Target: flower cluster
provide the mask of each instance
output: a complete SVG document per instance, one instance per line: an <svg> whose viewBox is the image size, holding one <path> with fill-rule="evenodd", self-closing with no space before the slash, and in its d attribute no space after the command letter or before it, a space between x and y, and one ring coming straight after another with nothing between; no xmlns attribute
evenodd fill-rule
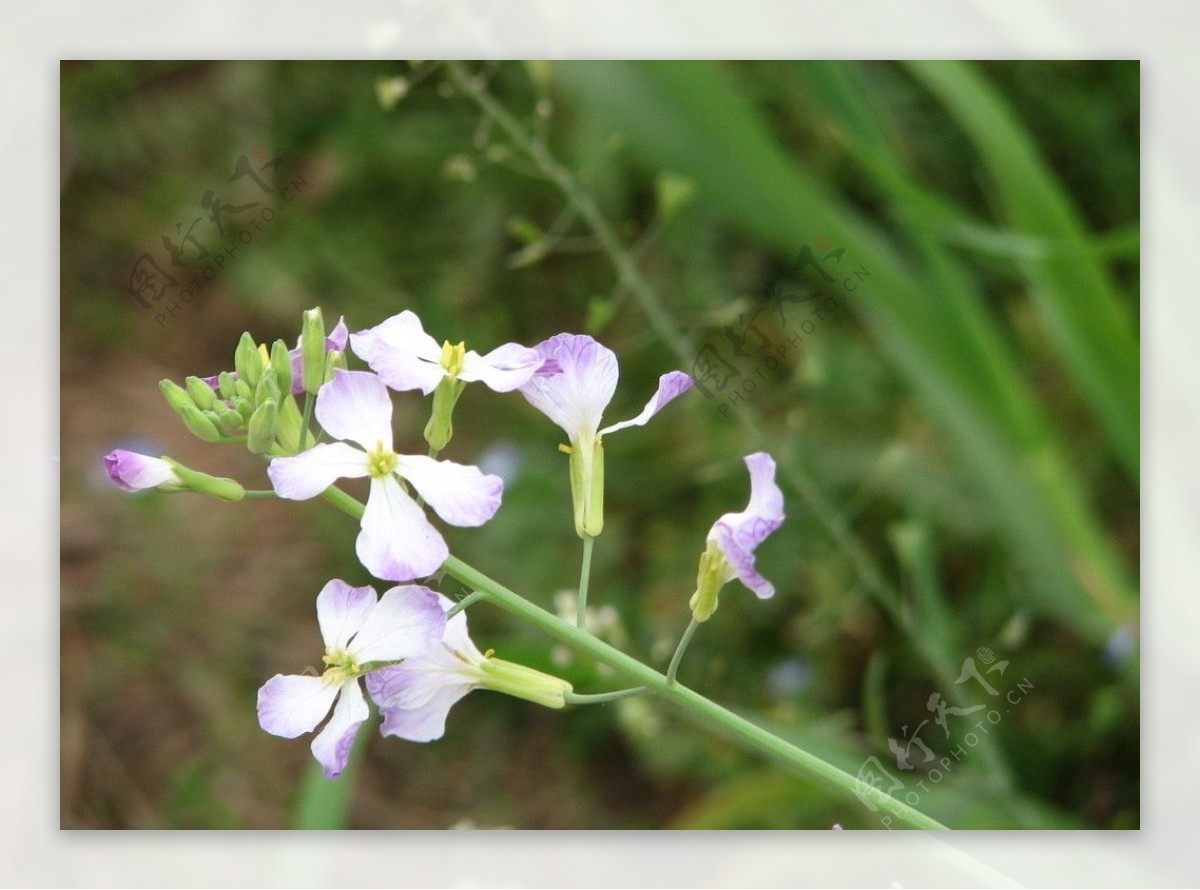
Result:
<svg viewBox="0 0 1200 890"><path fill-rule="evenodd" d="M375 327L351 333L342 318L328 335L319 310L309 310L294 348L277 339L269 348L244 334L234 354L234 370L160 385L164 396L191 432L209 442L238 442L266 460L271 491L246 492L238 481L202 474L171 459L115 450L105 458L109 478L124 490L196 491L233 502L249 495L304 500L324 494L344 505L350 497L335 487L340 479L368 480L355 553L374 578L409 583L435 575L450 556L447 543L426 513L426 507L451 526L477 527L493 519L502 504L503 481L474 467L438 457L452 439L454 407L467 383L479 382L497 393L518 391L566 434L575 528L587 553L603 526L604 436L643 424L693 385L692 378L678 370L661 375L657 390L637 417L601 427L620 375L615 354L589 336L560 333L531 348L508 342L483 355L449 340L439 344L407 309ZM369 715L368 696L381 711L383 734L423 743L442 737L450 708L473 689L488 689L557 709L579 699L566 681L480 651L467 634L467 617L447 597L422 584L400 583L379 596L373 588L332 579L316 598L317 619L324 646L321 672L273 676L258 692L258 719L265 732L291 739L322 727L311 743L312 753L330 779L344 771L355 736ZM783 522L782 497L774 481L774 462L764 453L745 458L751 477L751 499L745 511L723 515L710 530L691 604L695 621L706 621L716 608L719 589L735 576L761 597L771 596L774 588L755 569L754 549ZM433 395L423 456L396 449L391 391ZM370 370L350 369L347 348Z"/></svg>

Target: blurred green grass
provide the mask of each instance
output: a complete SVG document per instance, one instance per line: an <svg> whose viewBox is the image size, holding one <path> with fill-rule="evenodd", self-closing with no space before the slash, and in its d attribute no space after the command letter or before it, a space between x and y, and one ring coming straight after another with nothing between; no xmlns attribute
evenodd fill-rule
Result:
<svg viewBox="0 0 1200 890"><path fill-rule="evenodd" d="M684 681L775 726L851 771L929 715L925 703L979 646L990 646L1036 688L926 801L932 815L959 827L1138 826L1138 656L1120 650L1138 623L1138 63L578 63L473 65L491 92L562 159L631 246L670 323L655 326L578 220L539 261L514 265L514 256L561 217L565 201L437 71L390 63L64 63L62 72L63 826L80 827L281 827L291 824L308 747L264 736L254 721L254 689L273 672L298 670L318 653L311 602L327 577L366 581L353 559L353 526L315 504L221 505L115 493L96 474L103 453L138 437L201 469L257 480L262 468L245 453L222 453L187 438L154 389L158 379L226 368L238 333L294 339L301 310L315 304L358 329L412 307L433 334L481 348L588 329L617 351L623 375L610 417L636 414L661 372L690 363L672 344L723 344L723 326L759 309L802 247L824 236L871 274L730 417L699 392L608 444L608 519L594 562L593 602L617 608L629 650L664 663L682 626L704 532L747 496L741 457L765 443L780 461L789 520L759 558L780 592L765 604L732 588L687 655ZM553 714L480 693L455 708L446 740L429 746L372 741L350 810L353 827L814 827L875 825L861 804L780 775L645 701ZM467 390L448 457L499 461L516 469L497 520L481 529L448 531L455 552L544 605L575 583L579 554L557 431L520 399ZM308 184L181 315L160 325L123 290L130 264L196 211L205 190L224 191L235 161L262 145ZM562 663L546 640L483 609L472 610L474 638L505 656L564 673L583 691L608 682L590 664ZM420 448L425 405L397 397L398 442ZM418 82L391 111L379 105L376 82L400 76ZM664 173L692 194L668 215L661 200ZM759 316L773 342L788 335L801 315Z"/></svg>

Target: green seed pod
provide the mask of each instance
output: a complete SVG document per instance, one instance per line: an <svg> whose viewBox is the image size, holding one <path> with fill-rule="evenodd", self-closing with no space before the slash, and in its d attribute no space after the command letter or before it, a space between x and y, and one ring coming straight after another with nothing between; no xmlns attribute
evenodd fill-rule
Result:
<svg viewBox="0 0 1200 890"><path fill-rule="evenodd" d="M247 447L252 454L263 454L268 452L274 443L278 421L278 410L275 402L267 401L260 405L255 411L248 425Z"/></svg>
<svg viewBox="0 0 1200 890"><path fill-rule="evenodd" d="M235 353L235 366L239 379L244 381L251 387L256 386L262 374L264 367L262 355L250 334L246 331L239 340Z"/></svg>
<svg viewBox="0 0 1200 890"><path fill-rule="evenodd" d="M203 410L211 409L216 401L215 393L209 385L195 376L190 376L185 379L187 392L196 406Z"/></svg>
<svg viewBox="0 0 1200 890"><path fill-rule="evenodd" d="M305 391L314 395L325 381L326 349L326 336L322 312L319 307L304 312L301 339L301 351L303 367L303 381Z"/></svg>

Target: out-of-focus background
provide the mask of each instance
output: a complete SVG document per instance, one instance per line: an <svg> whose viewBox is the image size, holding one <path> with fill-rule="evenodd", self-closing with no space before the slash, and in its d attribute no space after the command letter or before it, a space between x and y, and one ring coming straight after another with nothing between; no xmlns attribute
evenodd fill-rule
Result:
<svg viewBox="0 0 1200 890"><path fill-rule="evenodd" d="M702 732L651 698L557 712L481 692L455 707L444 740L424 746L372 737L353 780L311 785L307 744L263 734L253 713L256 688L275 672L298 672L321 655L312 600L329 577L368 582L354 557L355 524L319 502L222 504L195 496L120 493L104 477L102 455L125 446L267 488L260 459L193 439L157 393L156 382L230 368L238 335L294 340L305 307L361 329L411 307L434 336L485 349L565 331L590 332L618 352L622 376L609 418L633 416L668 369L696 372L704 384L654 420L607 442L607 527L596 548L592 593L598 634L661 666L683 630L704 535L715 518L746 503L745 454L765 448L777 457L789 520L758 554L778 594L765 603L732 584L683 663L683 681L958 828L1139 826L1138 571L1138 63L465 63L96 62L62 66L62 826L98 828L279 828L342 810L354 828L874 828L881 818L862 802L789 774ZM579 560L559 431L520 398L470 387L460 402L449 456L507 477L504 508L484 529L444 529L455 553L549 609L573 593ZM598 692L619 682L502 615L479 606L470 612L475 642ZM398 445L419 451L428 403L412 393L395 397ZM568 198L546 156L570 171ZM509 115L499 123L468 92ZM612 226L597 234L590 209ZM643 277L622 282L621 262Z"/></svg>

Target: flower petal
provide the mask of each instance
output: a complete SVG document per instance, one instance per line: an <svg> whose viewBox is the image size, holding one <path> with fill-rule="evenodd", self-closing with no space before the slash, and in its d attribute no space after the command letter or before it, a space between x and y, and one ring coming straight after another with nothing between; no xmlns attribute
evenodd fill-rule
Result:
<svg viewBox="0 0 1200 890"><path fill-rule="evenodd" d="M603 412L611 400L616 387L619 373L615 354L589 336L583 335L559 334L539 344L535 349L544 360L556 362L561 373L551 376L534 376L521 389L522 394L534 406L562 428L572 443L583 437L594 437L599 427Z"/></svg>
<svg viewBox="0 0 1200 890"><path fill-rule="evenodd" d="M671 401L694 386L694 379L684 372L674 371L660 376L658 389L639 415L629 420L615 424L600 430L599 435L605 435L629 427L643 425Z"/></svg>
<svg viewBox="0 0 1200 890"><path fill-rule="evenodd" d="M471 350L465 354L463 367L457 377L464 381L480 381L496 392L508 392L523 386L541 368L545 360L537 351L515 343L507 343L482 356Z"/></svg>
<svg viewBox="0 0 1200 890"><path fill-rule="evenodd" d="M269 733L286 738L294 738L312 730L328 714L340 687L318 676L276 674L259 689L257 700L257 710L260 726Z"/></svg>
<svg viewBox="0 0 1200 890"><path fill-rule="evenodd" d="M441 642L422 655L368 674L366 678L368 692L379 705L384 718L381 733L420 742L433 740L443 735L448 712L455 703L477 686L483 675L479 665L484 659L468 636L466 612L460 612L448 620ZM446 612L454 604L446 596L436 594L440 608Z"/></svg>
<svg viewBox="0 0 1200 890"><path fill-rule="evenodd" d="M709 536L717 543L737 578L761 599L771 598L775 592L775 587L756 570L753 550L742 546L735 531L726 524L718 522Z"/></svg>
<svg viewBox="0 0 1200 890"><path fill-rule="evenodd" d="M277 495L285 499L302 500L315 497L340 478L360 478L368 475L368 458L363 451L344 443L323 443L294 456L274 458L266 470Z"/></svg>
<svg viewBox="0 0 1200 890"><path fill-rule="evenodd" d="M350 650L355 660L361 664L377 661L391 661L419 656L441 641L446 627L446 618L437 594L426 587L415 585L402 585L386 591L368 615L353 640Z"/></svg>
<svg viewBox="0 0 1200 890"><path fill-rule="evenodd" d="M315 412L318 422L333 438L353 441L368 451L381 447L390 451L392 447L392 405L386 385L375 374L338 369L333 379L323 385L318 392Z"/></svg>
<svg viewBox="0 0 1200 890"><path fill-rule="evenodd" d="M369 715L369 710L357 679L344 682L340 688L341 692L331 718L327 724L311 743L311 749L314 756L323 767L325 778L335 779L346 767L354 740L359 728Z"/></svg>
<svg viewBox="0 0 1200 890"><path fill-rule="evenodd" d="M373 328L349 335L353 351L371 367L390 388L400 391L419 389L428 396L447 373L441 365L441 349L436 340L425 332L419 319L412 311L406 310Z"/></svg>
<svg viewBox="0 0 1200 890"><path fill-rule="evenodd" d="M497 476L483 474L477 467L421 456L401 456L395 472L409 481L430 506L447 522L462 527L475 527L487 522L499 508L503 491L503 480Z"/></svg>
<svg viewBox="0 0 1200 890"><path fill-rule="evenodd" d="M445 542L410 496L402 489L398 480L390 477L373 479L356 546L356 552L363 565L377 577L395 581L405 581L430 575L437 571L449 554Z"/></svg>
<svg viewBox="0 0 1200 890"><path fill-rule="evenodd" d="M402 698L417 690L422 703L412 707L381 704L380 710L383 720L380 730L382 735L396 737L415 742L429 742L443 737L449 710L475 687L470 683L438 683L435 675L425 674L406 668L406 664L380 670L368 675L368 685L377 675L387 674L376 681L386 690Z"/></svg>
<svg viewBox="0 0 1200 890"><path fill-rule="evenodd" d="M333 350L344 351L347 345L349 333L343 316L341 316L332 331L330 331L326 337L326 350Z"/></svg>
<svg viewBox="0 0 1200 890"><path fill-rule="evenodd" d="M105 456L105 468L110 479L121 489L132 492L156 487L164 484L183 485L171 466L164 460L121 449L117 449Z"/></svg>
<svg viewBox="0 0 1200 890"><path fill-rule="evenodd" d="M328 582L317 597L316 604L319 625L325 646L337 650L345 649L351 638L359 631L378 602L377 594L371 586L353 587L338 578Z"/></svg>
<svg viewBox="0 0 1200 890"><path fill-rule="evenodd" d="M755 570L754 551L765 538L779 528L784 519L782 492L774 481L776 466L770 455L760 452L746 456L745 461L751 476L751 494L746 510L738 513L728 513L719 518L708 535L708 540L715 540L739 579L762 599L772 596L775 588Z"/></svg>

